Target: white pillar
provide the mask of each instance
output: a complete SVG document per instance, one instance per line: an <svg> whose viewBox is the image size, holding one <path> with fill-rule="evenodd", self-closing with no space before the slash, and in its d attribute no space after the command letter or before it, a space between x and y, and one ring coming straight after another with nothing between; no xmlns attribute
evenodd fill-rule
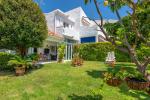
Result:
<svg viewBox="0 0 150 100"><path fill-rule="evenodd" d="M58 60L58 53L59 55L58 48L58 44L56 44L57 56L57 62Z"/></svg>
<svg viewBox="0 0 150 100"><path fill-rule="evenodd" d="M67 43L66 45L65 56L65 60L67 60L68 53L67 52Z"/></svg>
<svg viewBox="0 0 150 100"><path fill-rule="evenodd" d="M73 47L71 43L71 61L72 59L73 51Z"/></svg>
<svg viewBox="0 0 150 100"><path fill-rule="evenodd" d="M70 60L70 43L68 46L68 60Z"/></svg>

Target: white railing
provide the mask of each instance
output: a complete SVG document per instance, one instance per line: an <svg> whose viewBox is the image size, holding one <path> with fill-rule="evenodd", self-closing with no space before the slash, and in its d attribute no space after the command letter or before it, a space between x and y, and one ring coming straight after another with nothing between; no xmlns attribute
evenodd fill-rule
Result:
<svg viewBox="0 0 150 100"><path fill-rule="evenodd" d="M56 32L60 34L62 34L73 37L75 34L75 30L68 28L64 28L60 27L62 28L56 28Z"/></svg>

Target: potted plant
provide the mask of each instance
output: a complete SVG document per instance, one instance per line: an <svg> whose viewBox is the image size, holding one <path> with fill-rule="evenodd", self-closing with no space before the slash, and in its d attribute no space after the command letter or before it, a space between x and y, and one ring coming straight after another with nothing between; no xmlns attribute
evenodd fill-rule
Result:
<svg viewBox="0 0 150 100"><path fill-rule="evenodd" d="M79 55L79 53L75 53L72 60L72 66L76 66L74 67L78 66L82 66L83 64L83 60Z"/></svg>
<svg viewBox="0 0 150 100"><path fill-rule="evenodd" d="M108 65L114 68L115 66L116 61L115 63L115 61L112 61L108 62Z"/></svg>
<svg viewBox="0 0 150 100"><path fill-rule="evenodd" d="M130 73L128 76L128 78L127 76L125 80L127 84L130 89L139 90L143 90L147 89L150 85L150 83L140 72L136 71L134 72L136 73Z"/></svg>
<svg viewBox="0 0 150 100"><path fill-rule="evenodd" d="M104 82L105 80L107 84L111 86L117 86L121 85L121 84L123 81L126 75L126 70L123 68L118 68L114 67L116 68L108 68L108 71L104 73Z"/></svg>
<svg viewBox="0 0 150 100"><path fill-rule="evenodd" d="M65 44L64 46L63 44L59 46L58 51L58 62L61 63L62 63L65 55Z"/></svg>
<svg viewBox="0 0 150 100"><path fill-rule="evenodd" d="M27 65L29 65L27 61L18 56L14 56L16 57L14 58L8 62L9 67L10 66L13 66L15 70L15 72L17 76L24 75L27 67L29 66Z"/></svg>

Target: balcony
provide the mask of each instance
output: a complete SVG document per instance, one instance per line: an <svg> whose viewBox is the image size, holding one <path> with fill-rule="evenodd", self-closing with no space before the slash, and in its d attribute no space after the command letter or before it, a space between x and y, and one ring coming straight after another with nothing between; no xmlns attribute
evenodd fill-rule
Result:
<svg viewBox="0 0 150 100"><path fill-rule="evenodd" d="M77 40L76 33L76 31L74 29L61 27L57 27L56 29L56 33L61 34L62 34L71 38Z"/></svg>

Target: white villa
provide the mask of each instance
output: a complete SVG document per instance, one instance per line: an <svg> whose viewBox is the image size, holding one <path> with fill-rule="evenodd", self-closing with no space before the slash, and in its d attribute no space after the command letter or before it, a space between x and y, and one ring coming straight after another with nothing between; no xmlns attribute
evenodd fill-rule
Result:
<svg viewBox="0 0 150 100"><path fill-rule="evenodd" d="M29 48L28 53L30 54L35 53L42 54L44 55L44 59L51 61L53 60L57 60L58 57L56 56L58 55L57 48L59 44L64 43L66 44L65 56L65 60L72 60L73 44L81 43L98 42L106 41L105 40L105 38L102 32L98 31L99 30L96 24L88 19L85 13L81 7L77 7L79 8L76 8L66 12L60 11L62 10L57 9L51 12L45 14L46 17L49 34L47 39L44 44L42 48Z"/></svg>

